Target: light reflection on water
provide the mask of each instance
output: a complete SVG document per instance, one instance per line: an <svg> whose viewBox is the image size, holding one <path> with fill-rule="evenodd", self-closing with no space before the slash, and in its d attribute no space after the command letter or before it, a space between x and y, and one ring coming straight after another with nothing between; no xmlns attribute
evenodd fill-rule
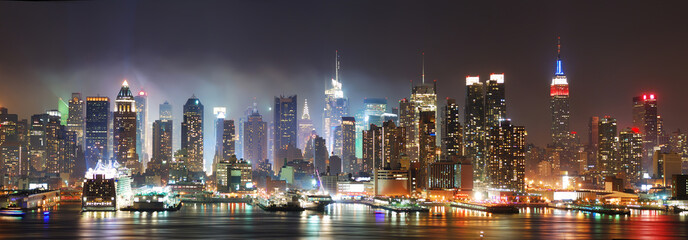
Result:
<svg viewBox="0 0 688 240"><path fill-rule="evenodd" d="M482 231L487 239L522 239L545 238L553 239L632 238L637 239L688 238L688 213L676 214L667 214L661 211L633 210L631 216L618 216L545 208L524 208L517 214L493 214L477 211L444 206L432 206L429 213L399 213L372 209L368 206L356 204L331 204L324 213L310 211L298 212L265 212L258 208L245 203L219 203L215 204L186 204L179 212L81 212L78 204L63 204L56 208L47 216L40 213L31 213L21 217L0 217L0 239L13 238L206 238L267 238L288 237L312 239L327 238L365 239L370 238L428 238L439 239L462 238L477 239Z"/></svg>

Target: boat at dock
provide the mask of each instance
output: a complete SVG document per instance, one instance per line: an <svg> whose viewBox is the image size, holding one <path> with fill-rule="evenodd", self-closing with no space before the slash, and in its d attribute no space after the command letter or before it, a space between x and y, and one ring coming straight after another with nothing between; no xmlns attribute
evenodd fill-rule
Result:
<svg viewBox="0 0 688 240"><path fill-rule="evenodd" d="M178 194L169 193L168 191L163 191L149 190L134 195L133 205L123 208L120 210L129 211L176 211L180 209L182 205L180 198Z"/></svg>

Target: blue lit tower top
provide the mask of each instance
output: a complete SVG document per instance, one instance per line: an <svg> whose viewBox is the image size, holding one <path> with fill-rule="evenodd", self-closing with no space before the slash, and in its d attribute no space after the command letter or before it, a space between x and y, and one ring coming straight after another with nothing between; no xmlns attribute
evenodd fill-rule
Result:
<svg viewBox="0 0 688 240"><path fill-rule="evenodd" d="M562 62L560 54L561 50L560 47L561 49L560 37L557 37L557 54L556 67L556 71L555 75L559 76L563 76L564 74L562 66Z"/></svg>

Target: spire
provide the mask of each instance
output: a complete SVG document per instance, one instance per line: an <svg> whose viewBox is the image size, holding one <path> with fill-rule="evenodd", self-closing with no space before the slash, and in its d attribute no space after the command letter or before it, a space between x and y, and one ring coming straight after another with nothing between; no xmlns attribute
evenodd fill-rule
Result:
<svg viewBox="0 0 688 240"><path fill-rule="evenodd" d="M425 75L425 71L424 56L424 52L422 52L422 83L424 84Z"/></svg>
<svg viewBox="0 0 688 240"><path fill-rule="evenodd" d="M124 86L128 87L129 86L127 81L125 78L122 84L123 88Z"/></svg>
<svg viewBox="0 0 688 240"><path fill-rule="evenodd" d="M561 47L560 38L558 35L557 40L557 55L556 66L556 70L555 75L564 75L564 74L562 67L562 62L560 53L561 51Z"/></svg>
<svg viewBox="0 0 688 240"><path fill-rule="evenodd" d="M336 62L335 61L336 66L335 79L338 83L339 81L339 76L340 64L338 50L335 51L336 55L336 60L335 58Z"/></svg>
<svg viewBox="0 0 688 240"><path fill-rule="evenodd" d="M303 114L301 119L310 119L309 110L307 103L307 99L305 99Z"/></svg>

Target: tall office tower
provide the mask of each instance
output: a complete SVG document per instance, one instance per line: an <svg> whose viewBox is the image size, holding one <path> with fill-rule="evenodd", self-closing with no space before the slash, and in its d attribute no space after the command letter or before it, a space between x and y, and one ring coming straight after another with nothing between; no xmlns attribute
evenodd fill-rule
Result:
<svg viewBox="0 0 688 240"><path fill-rule="evenodd" d="M170 163L172 159L173 127L173 120L161 120L157 120L153 123L152 146L153 161L161 163Z"/></svg>
<svg viewBox="0 0 688 240"><path fill-rule="evenodd" d="M273 159L273 163L272 161L273 166L275 166L274 158L275 150L275 126L274 121L270 121L268 124L267 131L267 158L269 159Z"/></svg>
<svg viewBox="0 0 688 240"><path fill-rule="evenodd" d="M384 169L384 162L382 158L382 128L375 125L376 124L371 124L368 129L363 131L363 142L362 146L363 150L362 164L361 169L365 169L365 172L371 172L375 170Z"/></svg>
<svg viewBox="0 0 688 240"><path fill-rule="evenodd" d="M489 130L489 128L498 126L501 119L506 119L506 106L505 93L504 74L494 74L494 73L490 75L490 79L485 82L485 122L486 126L485 129Z"/></svg>
<svg viewBox="0 0 688 240"><path fill-rule="evenodd" d="M10 185L14 185L20 176L27 175L26 167L22 165L22 148L26 148L22 140L24 138L24 132L20 131L20 125L17 114L8 114L7 109L8 108L0 107L0 167L0 174L8 174Z"/></svg>
<svg viewBox="0 0 688 240"><path fill-rule="evenodd" d="M52 110L47 112L48 116L47 121L45 124L45 140L46 154L45 169L48 173L59 174L60 172L60 156L61 152L60 145L60 136L63 130L63 126L61 124L61 113L56 110Z"/></svg>
<svg viewBox="0 0 688 240"><path fill-rule="evenodd" d="M447 103L443 110L442 131L442 153L446 156L463 156L463 142L462 129L460 115L460 107L456 103L456 99L447 98Z"/></svg>
<svg viewBox="0 0 688 240"><path fill-rule="evenodd" d="M437 161L436 128L435 111L421 111L419 115L419 157L418 179L418 188L422 189L426 189L429 180L427 176L429 165Z"/></svg>
<svg viewBox="0 0 688 240"><path fill-rule="evenodd" d="M73 131L68 131L62 126L60 126L59 145L60 145L59 166L59 172L62 174L69 174L70 177L83 176L83 172L76 172L77 158L78 160L80 146L78 146L78 142L77 133Z"/></svg>
<svg viewBox="0 0 688 240"><path fill-rule="evenodd" d="M598 126L599 130L599 134L598 141L599 144L598 149L598 162L597 166L596 166L602 177L604 177L618 173L616 163L616 156L617 132L617 123L616 119L609 116L605 116L604 118L600 119Z"/></svg>
<svg viewBox="0 0 688 240"><path fill-rule="evenodd" d="M215 137L215 156L220 158L222 161L223 155L223 145L224 125L226 114L226 107L213 107L213 115L216 117L215 122L215 129L214 133ZM213 166L217 165L214 161Z"/></svg>
<svg viewBox="0 0 688 240"><path fill-rule="evenodd" d="M109 147L108 143L110 107L110 98L97 96L95 97L86 97L85 142L85 148L86 168L96 168L96 163L100 160L107 160Z"/></svg>
<svg viewBox="0 0 688 240"><path fill-rule="evenodd" d="M624 172L626 177L633 186L641 181L641 165L643 149L643 140L638 128L630 128L619 133L619 162L620 172Z"/></svg>
<svg viewBox="0 0 688 240"><path fill-rule="evenodd" d="M258 163L265 161L267 158L267 141L268 129L267 124L265 121L264 122L256 107L252 111L251 115L248 116L247 121L243 123L243 149L244 159L251 162L254 169L258 168Z"/></svg>
<svg viewBox="0 0 688 240"><path fill-rule="evenodd" d="M313 122L310 117L309 110L307 103L307 98L304 102L304 104L303 113L300 120L299 121L298 143L297 148L301 149L305 149L305 147L308 141L311 134L315 129L313 125Z"/></svg>
<svg viewBox="0 0 688 240"><path fill-rule="evenodd" d="M388 120L383 123L381 131L381 135L382 137L381 141L382 154L381 158L383 162L382 167L386 169L400 169L400 162L402 154L404 154L405 150L405 128L401 127L397 127L393 120Z"/></svg>
<svg viewBox="0 0 688 240"><path fill-rule="evenodd" d="M438 119L437 105L436 84L436 80L431 84L426 84L423 80L422 84L414 87L411 94L410 101L414 102L414 106L417 108L416 115L416 121L420 118L419 116L420 112L433 112L435 117L434 119ZM441 136L437 135L439 136L435 136L436 140L435 143L441 142ZM439 129L437 121L434 129ZM419 141L416 139L412 139L409 141ZM420 145L419 149L423 147Z"/></svg>
<svg viewBox="0 0 688 240"><path fill-rule="evenodd" d="M169 101L165 101L164 103L159 105L159 119L162 120L166 120L171 121L173 120L173 116L172 105L167 102Z"/></svg>
<svg viewBox="0 0 688 240"><path fill-rule="evenodd" d="M485 182L486 175L485 146L485 137L486 133L485 124L485 103L484 86L480 81L478 76L466 76L466 90L464 122L465 127L464 132L465 155L472 159L472 163L474 170L474 181L477 183Z"/></svg>
<svg viewBox="0 0 688 240"><path fill-rule="evenodd" d="M67 130L76 132L77 136L78 145L83 147L84 141L85 122L84 115L84 102L81 96L81 93L72 93L72 97L69 101L69 112L67 122Z"/></svg>
<svg viewBox="0 0 688 240"><path fill-rule="evenodd" d="M315 170L317 171L316 174L323 174L327 172L327 170L329 155L327 148L325 139L319 136L316 136L313 141L314 153L314 162L313 162Z"/></svg>
<svg viewBox="0 0 688 240"><path fill-rule="evenodd" d="M327 145L328 149L333 150L334 141L332 141L333 137L333 128L341 125L341 117L348 116L349 106L348 98L344 97L341 83L339 78L340 66L340 58L338 53L336 50L335 73L335 78L331 80L332 88L325 90L325 106L323 114L323 128L324 138L328 141Z"/></svg>
<svg viewBox="0 0 688 240"><path fill-rule="evenodd" d="M181 145L182 149L186 149L187 153L187 168L193 172L203 172L204 170L203 123L203 115L204 109L199 99L193 95L187 101L183 108L183 115Z"/></svg>
<svg viewBox="0 0 688 240"><path fill-rule="evenodd" d="M114 140L114 112L112 111L108 111L108 126L107 145L108 147L107 151L106 158L112 160L112 159L116 159L114 151L114 145L115 147Z"/></svg>
<svg viewBox="0 0 688 240"><path fill-rule="evenodd" d="M558 37L557 49L556 71L550 87L550 99L551 121L551 140L554 147L571 147L571 135L569 127L570 118L569 103L569 88L566 75L563 73L562 62L560 54L560 42Z"/></svg>
<svg viewBox="0 0 688 240"><path fill-rule="evenodd" d="M116 106L114 114L113 131L113 146L114 158L120 163L124 165L135 173L143 172L142 166L137 153L137 116L134 97L129 88L127 81L125 79L115 101Z"/></svg>
<svg viewBox="0 0 688 240"><path fill-rule="evenodd" d="M223 144L222 151L223 161L228 162L235 154L235 143L236 137L234 120L223 120L224 127L223 125L222 144Z"/></svg>
<svg viewBox="0 0 688 240"><path fill-rule="evenodd" d="M488 135L487 144L489 153L488 166L488 178L493 188L502 189L510 189L522 193L525 189L525 158L526 148L525 140L526 132L524 126L513 126L509 120L500 121L499 127L493 127Z"/></svg>
<svg viewBox="0 0 688 240"><path fill-rule="evenodd" d="M418 110L415 105L415 103L405 98L399 101L399 126L405 128L406 151L405 151L411 162L418 162L418 156L419 146L417 141L418 135L418 124L417 117Z"/></svg>
<svg viewBox="0 0 688 240"><path fill-rule="evenodd" d="M342 154L340 158L342 159L342 166L343 164L342 172L349 173L355 173L356 155L356 121L354 117L343 117L341 126L342 132Z"/></svg>
<svg viewBox="0 0 688 240"><path fill-rule="evenodd" d="M279 159L276 154L279 150L288 148L289 146L294 147L297 145L297 102L297 95L287 97L283 96L275 97L274 118L274 132L273 155L273 166L278 170L283 166L283 159Z"/></svg>
<svg viewBox="0 0 688 240"><path fill-rule="evenodd" d="M30 162L31 167L31 171L43 171L45 167L46 163L46 125L48 121L48 114L36 114L31 116L31 122L29 140Z"/></svg>
<svg viewBox="0 0 688 240"><path fill-rule="evenodd" d="M644 94L641 96L633 97L633 127L639 128L640 133L644 135L644 148L642 168L644 170L650 170L654 152L654 147L658 145L658 108L656 96L653 94Z"/></svg>
<svg viewBox="0 0 688 240"><path fill-rule="evenodd" d="M213 172L216 172L219 163L224 162L223 148L224 144L223 142L224 128L224 124L226 112L226 107L213 107L213 114L216 118L215 119L214 126L215 152L213 158L212 166Z"/></svg>
<svg viewBox="0 0 688 240"><path fill-rule="evenodd" d="M343 155L342 154L342 149L343 145L342 140L342 130L341 125L333 128L333 130L331 134L333 136L332 143L333 141L332 148L332 152L331 150L332 155L339 156Z"/></svg>
<svg viewBox="0 0 688 240"><path fill-rule="evenodd" d="M150 157L147 143L148 141L147 133L148 115L147 92L141 89L135 97L134 95L136 118L136 152L139 157L139 161L142 165L142 169L145 170Z"/></svg>

